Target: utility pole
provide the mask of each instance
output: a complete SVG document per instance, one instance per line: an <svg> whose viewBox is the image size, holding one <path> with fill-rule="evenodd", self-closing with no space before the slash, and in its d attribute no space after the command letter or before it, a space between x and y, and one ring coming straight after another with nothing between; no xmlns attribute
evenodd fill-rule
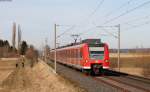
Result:
<svg viewBox="0 0 150 92"><path fill-rule="evenodd" d="M45 48L44 55L45 53L44 58L45 62L47 62L47 51L48 53L47 49L47 45L48 47L47 42L47 38L45 38Z"/></svg>
<svg viewBox="0 0 150 92"><path fill-rule="evenodd" d="M0 40L1 38L2 40L2 36L1 33L2 35L1 31L2 32L0 28Z"/></svg>
<svg viewBox="0 0 150 92"><path fill-rule="evenodd" d="M102 27L111 27L109 28L114 27L118 28L118 35L117 36L111 33L106 31L108 33L112 36L118 40L118 48L117 52L118 56L118 60L117 65L118 71L120 71L120 24L119 24L115 26L96 26L101 28Z"/></svg>
<svg viewBox="0 0 150 92"><path fill-rule="evenodd" d="M56 30L57 26L55 23L54 28L54 43L55 47L54 51L55 49L54 56L54 61L55 59L54 64L54 68L56 74L56 63L57 61L56 56L57 58L56 49L56 34L57 36L56 32L57 28Z"/></svg>
<svg viewBox="0 0 150 92"><path fill-rule="evenodd" d="M118 29L118 71L120 71L120 25L121 24L117 25Z"/></svg>
<svg viewBox="0 0 150 92"><path fill-rule="evenodd" d="M61 43L56 43L56 47L59 48L60 44Z"/></svg>

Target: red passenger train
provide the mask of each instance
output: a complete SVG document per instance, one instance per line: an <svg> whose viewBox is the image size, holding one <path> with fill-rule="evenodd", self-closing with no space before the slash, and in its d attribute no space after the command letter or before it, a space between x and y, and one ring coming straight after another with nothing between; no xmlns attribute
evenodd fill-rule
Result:
<svg viewBox="0 0 150 92"><path fill-rule="evenodd" d="M68 65L68 66L72 66L72 67L80 69L84 71L87 71L93 74L101 73L103 70L104 69L108 69L109 67L110 62L109 61L109 52L108 45L105 43L101 43L100 39L85 39L87 40L83 40L82 43L75 44L62 47L57 48L57 62ZM54 60L54 50L51 50L50 53L50 59L53 60Z"/></svg>

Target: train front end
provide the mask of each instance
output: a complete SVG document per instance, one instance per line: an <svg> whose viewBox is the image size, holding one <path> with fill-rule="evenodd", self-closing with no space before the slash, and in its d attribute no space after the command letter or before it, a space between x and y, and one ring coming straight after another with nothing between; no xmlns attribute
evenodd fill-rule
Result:
<svg viewBox="0 0 150 92"><path fill-rule="evenodd" d="M104 43L99 42L95 43L90 43L92 42L88 43L87 44L87 51L85 51L86 55L84 65L84 69L86 70L90 70L92 74L99 74L103 72L103 69L109 69L109 63L110 65L109 58L109 52L108 45Z"/></svg>

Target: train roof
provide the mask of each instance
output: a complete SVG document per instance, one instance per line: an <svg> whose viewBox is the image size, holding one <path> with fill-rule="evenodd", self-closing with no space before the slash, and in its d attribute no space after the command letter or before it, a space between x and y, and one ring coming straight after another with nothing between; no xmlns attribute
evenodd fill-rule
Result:
<svg viewBox="0 0 150 92"><path fill-rule="evenodd" d="M78 46L83 44L87 44L92 47L95 46L103 46L105 44L101 42L101 39L86 39L84 40L83 40L80 42L68 44L64 46L61 46L56 49L59 49L68 47L77 46L78 44ZM52 48L52 50L53 50L53 49Z"/></svg>
<svg viewBox="0 0 150 92"><path fill-rule="evenodd" d="M93 44L101 44L101 42L102 44L101 39L86 39L81 41L83 42L81 43Z"/></svg>

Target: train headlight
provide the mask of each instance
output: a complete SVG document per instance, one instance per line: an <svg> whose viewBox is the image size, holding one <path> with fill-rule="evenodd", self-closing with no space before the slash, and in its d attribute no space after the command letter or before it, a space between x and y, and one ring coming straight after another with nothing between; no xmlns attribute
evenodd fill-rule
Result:
<svg viewBox="0 0 150 92"><path fill-rule="evenodd" d="M109 62L109 60L105 60L105 62Z"/></svg>
<svg viewBox="0 0 150 92"><path fill-rule="evenodd" d="M94 61L97 63L98 63L98 60Z"/></svg>
<svg viewBox="0 0 150 92"><path fill-rule="evenodd" d="M88 61L89 60L85 60L86 64Z"/></svg>

